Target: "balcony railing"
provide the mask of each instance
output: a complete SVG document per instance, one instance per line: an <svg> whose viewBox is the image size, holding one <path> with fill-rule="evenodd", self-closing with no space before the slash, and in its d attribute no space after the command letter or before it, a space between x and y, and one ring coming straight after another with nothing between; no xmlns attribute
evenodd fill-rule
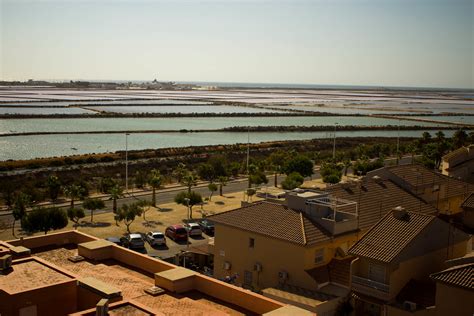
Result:
<svg viewBox="0 0 474 316"><path fill-rule="evenodd" d="M355 283L359 284L387 293L389 292L389 285L375 281L365 278L353 275L352 278L352 282Z"/></svg>

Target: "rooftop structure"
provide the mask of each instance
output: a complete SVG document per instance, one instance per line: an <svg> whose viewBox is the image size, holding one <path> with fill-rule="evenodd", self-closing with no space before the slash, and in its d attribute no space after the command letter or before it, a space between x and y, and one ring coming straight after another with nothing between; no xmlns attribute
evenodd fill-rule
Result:
<svg viewBox="0 0 474 316"><path fill-rule="evenodd" d="M109 305L109 315L252 315L263 314L284 308L284 304L186 269L144 255L76 231L67 231L44 236L32 237L5 243L9 249L20 245L31 249L31 257L14 260L11 270L0 275L0 313L8 315L35 310L39 314L57 314L92 315L100 299L106 299ZM29 292L27 301L20 298ZM53 303L61 300L62 304Z"/></svg>
<svg viewBox="0 0 474 316"><path fill-rule="evenodd" d="M437 214L436 208L399 187L392 180L384 180L380 178L366 177L364 180L331 186L328 190L330 194L338 198L357 202L358 206L358 228L361 230L366 230L370 228L379 221L382 217L393 209L399 206L424 214Z"/></svg>

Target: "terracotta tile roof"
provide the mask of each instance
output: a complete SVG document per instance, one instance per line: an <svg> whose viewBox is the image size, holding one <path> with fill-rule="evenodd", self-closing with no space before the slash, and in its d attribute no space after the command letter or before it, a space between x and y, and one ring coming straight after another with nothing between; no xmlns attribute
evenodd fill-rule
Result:
<svg viewBox="0 0 474 316"><path fill-rule="evenodd" d="M429 185L447 185L446 194L447 197L454 196L468 192L474 191L474 185L450 177L426 168L423 166L414 164L416 165L402 165L389 167L385 167L388 171L408 184L415 190L417 188Z"/></svg>
<svg viewBox="0 0 474 316"><path fill-rule="evenodd" d="M399 219L395 217L392 213L388 213L357 242L349 250L350 254L372 259L387 263L389 263L396 258L409 243L416 238L420 232L424 230L437 217L429 215L407 211L405 216Z"/></svg>
<svg viewBox="0 0 474 316"><path fill-rule="evenodd" d="M458 157L459 156L464 154L468 154L468 150L466 147L462 147L450 152L442 157L442 159L449 162L451 160Z"/></svg>
<svg viewBox="0 0 474 316"><path fill-rule="evenodd" d="M330 239L330 234L321 227L310 220L300 212L290 209L284 205L273 203L263 201L208 217L214 222L229 226L282 240L301 245L312 245Z"/></svg>
<svg viewBox="0 0 474 316"><path fill-rule="evenodd" d="M336 197L358 202L359 222L359 229L366 230L370 228L375 224L387 213L397 206L401 206L407 209L426 214L437 214L436 208L402 189L390 180L381 181L379 183L369 178L356 184L355 182L352 186L346 188L341 184L333 186L327 190Z"/></svg>
<svg viewBox="0 0 474 316"><path fill-rule="evenodd" d="M474 290L474 263L468 263L470 264L459 265L442 271L433 274L429 276L436 281L438 281L460 287L470 290Z"/></svg>
<svg viewBox="0 0 474 316"><path fill-rule="evenodd" d="M469 208L474 209L474 192L471 192L468 197L462 202L461 207L464 208Z"/></svg>

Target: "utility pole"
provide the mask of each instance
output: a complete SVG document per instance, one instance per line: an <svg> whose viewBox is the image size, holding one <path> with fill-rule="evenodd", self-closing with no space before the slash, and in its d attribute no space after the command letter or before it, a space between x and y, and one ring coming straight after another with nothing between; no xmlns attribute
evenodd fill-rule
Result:
<svg viewBox="0 0 474 316"><path fill-rule="evenodd" d="M129 133L126 133L125 136L125 143L126 149L125 158L126 162L125 165L126 171L125 169L126 185L126 191L128 194L128 139Z"/></svg>
<svg viewBox="0 0 474 316"><path fill-rule="evenodd" d="M186 198L184 199L187 205L188 211L187 218L188 220L187 219L187 223L189 226L190 218L190 211L189 207L190 199L188 198ZM189 231L190 230L186 229L187 235L187 246L186 248L188 252L189 250Z"/></svg>
<svg viewBox="0 0 474 316"><path fill-rule="evenodd" d="M396 157L396 164L399 165L399 153L400 137L400 119L398 122L398 129L397 140Z"/></svg>
<svg viewBox="0 0 474 316"><path fill-rule="evenodd" d="M248 134L247 151L247 158L246 165L248 180L248 186L249 188L251 187L250 178L249 167L249 163L250 145L250 127L248 127Z"/></svg>

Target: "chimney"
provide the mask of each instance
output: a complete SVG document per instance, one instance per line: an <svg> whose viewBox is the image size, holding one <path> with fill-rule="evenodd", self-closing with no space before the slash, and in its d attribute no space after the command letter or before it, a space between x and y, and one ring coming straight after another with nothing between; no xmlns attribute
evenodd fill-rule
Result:
<svg viewBox="0 0 474 316"><path fill-rule="evenodd" d="M393 217L399 220L402 220L406 218L408 214L405 209L401 206L398 206L392 209L392 211Z"/></svg>

